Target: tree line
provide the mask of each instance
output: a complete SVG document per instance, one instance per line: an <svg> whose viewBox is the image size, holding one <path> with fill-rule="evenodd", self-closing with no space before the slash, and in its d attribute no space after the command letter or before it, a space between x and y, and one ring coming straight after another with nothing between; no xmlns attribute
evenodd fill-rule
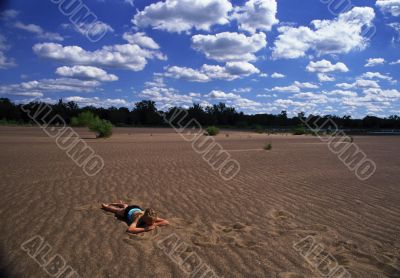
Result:
<svg viewBox="0 0 400 278"><path fill-rule="evenodd" d="M83 112L88 111L102 119L108 120L115 126L168 126L163 116L168 119L178 110L183 108L177 107L173 107L165 111L159 111L156 106L155 102L150 100L138 101L132 109L124 107L117 108L113 107L106 108L93 106L79 107L77 103L72 101L66 103L61 99L55 104L48 104L51 108L52 114L61 116L67 124L71 124L72 118L76 117ZM249 115L242 112L238 112L235 108L226 106L223 102L211 106L203 107L198 104L194 104L186 110L188 116L180 123L183 124L191 119L195 119L204 127L213 125L222 127L241 128L292 128L304 125L301 119L305 117L304 113L300 113L296 116L292 117L288 117L287 112L283 111L278 114L261 114ZM330 119L341 129L400 129L400 117L395 115L384 118L372 116L366 116L361 119L354 119L349 116L340 116L330 115L318 116L314 116L322 121ZM38 106L39 102L33 102L26 104L15 104L7 98L0 98L0 120L2 123L21 124L29 124L33 122L29 117L22 109L22 105L28 108Z"/></svg>

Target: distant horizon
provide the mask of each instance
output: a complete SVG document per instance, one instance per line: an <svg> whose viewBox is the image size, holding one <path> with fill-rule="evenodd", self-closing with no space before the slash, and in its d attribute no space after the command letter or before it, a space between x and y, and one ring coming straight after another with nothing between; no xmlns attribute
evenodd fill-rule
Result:
<svg viewBox="0 0 400 278"><path fill-rule="evenodd" d="M274 113L258 113L252 114L248 113L238 110L233 106L228 106L225 102L221 102L210 104L203 106L199 103L194 102L190 105L180 106L171 106L160 108L156 105L158 111L165 112L173 108L180 108L186 110L194 105L200 105L204 109L207 107L212 107L213 105L217 105L221 103L225 105L229 108L234 108L238 112L242 112L246 115L250 116L257 115L277 115L283 112L287 112L290 117L297 117L297 113L303 113L307 116L307 113L304 111L300 111L294 112L289 114L287 110L282 110L278 112ZM114 108L126 108L131 110L135 108L135 104L139 102L148 101L153 101L146 99L142 99L135 102L132 102L130 106L112 105L104 106L94 103L94 105L88 104L81 104L78 102L73 100L67 101L76 103L81 110L87 107L101 108L105 109ZM380 117L372 114L368 114L364 115L359 118L355 118L350 115L345 113L340 115L336 114L317 114L309 113L308 115L321 116L321 117L328 116L341 117L350 116L353 120L362 119L368 117L388 118L392 116L400 117L400 110L398 114L392 114L385 117ZM56 99L51 102L44 100L40 98L18 101L13 101L12 99L5 97L0 97L0 99L8 99L13 103L17 105L21 104L22 105L31 103L37 101L52 105L57 104L61 99L65 104L64 98Z"/></svg>
<svg viewBox="0 0 400 278"><path fill-rule="evenodd" d="M322 130L351 130L355 131L370 130L400 130L400 118L397 114L388 117L366 116L362 118L353 118L349 115L340 116L332 114L327 115L299 113L295 116L288 116L287 111L284 110L276 114L248 114L238 111L222 102L211 106L203 107L198 103L186 108L180 107L171 107L166 110L158 109L155 102L150 100L144 100L137 102L133 108L112 106L108 107L82 106L73 101L65 102L60 98L57 103L50 104L39 100L23 104L17 104L6 98L0 98L0 125L17 124L26 124L32 122L28 111L40 111L39 115L43 113L47 120L41 119L50 126L49 120L55 124L60 122L53 122L54 119L63 119L61 123L73 125L73 118L83 116L83 112L90 111L92 115L108 121L115 126L126 127L136 127L145 126L152 127L171 126L172 121L178 123L180 127L191 123L195 127L203 128L214 125L222 127L245 129L253 129L261 133L269 129L288 129L295 133L306 134L317 133Z"/></svg>

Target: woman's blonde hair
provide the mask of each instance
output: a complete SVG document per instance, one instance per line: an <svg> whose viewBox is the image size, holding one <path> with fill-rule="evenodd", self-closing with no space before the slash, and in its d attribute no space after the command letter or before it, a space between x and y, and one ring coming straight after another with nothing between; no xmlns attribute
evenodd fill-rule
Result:
<svg viewBox="0 0 400 278"><path fill-rule="evenodd" d="M144 213L142 217L144 217L141 219L145 220L149 220L154 223L155 222L157 218L157 214L155 210L152 208L147 208Z"/></svg>

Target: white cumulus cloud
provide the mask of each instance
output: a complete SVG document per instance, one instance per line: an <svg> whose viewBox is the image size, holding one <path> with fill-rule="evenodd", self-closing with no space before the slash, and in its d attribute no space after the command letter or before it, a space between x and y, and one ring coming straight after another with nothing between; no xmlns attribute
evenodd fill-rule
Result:
<svg viewBox="0 0 400 278"><path fill-rule="evenodd" d="M189 31L193 28L200 30L208 31L212 25L219 24L221 25L229 23L229 17L228 13L232 10L232 4L227 0L203 0L199 1L187 0L167 0L157 2L145 7L143 11L139 11L132 19L133 24L139 27L145 27L150 26L155 29L159 29L171 32L178 32Z"/></svg>
<svg viewBox="0 0 400 278"><path fill-rule="evenodd" d="M370 58L366 61L368 62L363 66L368 67L373 67L379 65L381 65L385 63L385 59L381 58Z"/></svg>
<svg viewBox="0 0 400 278"><path fill-rule="evenodd" d="M389 75L382 74L378 72L367 72L363 74L362 73L361 78L372 79L376 78L385 80L390 81L392 80L392 77L388 76Z"/></svg>
<svg viewBox="0 0 400 278"><path fill-rule="evenodd" d="M319 81L324 82L328 82L335 81L335 78L329 75L323 73L319 73L317 74Z"/></svg>
<svg viewBox="0 0 400 278"><path fill-rule="evenodd" d="M154 49L158 49L160 48L158 44L151 38L146 35L146 34L142 32L134 33L125 32L123 35L123 38L130 43L139 45L140 46L145 48Z"/></svg>
<svg viewBox="0 0 400 278"><path fill-rule="evenodd" d="M393 16L400 16L400 0L377 0L376 2L376 6L384 13L388 13L392 15Z"/></svg>
<svg viewBox="0 0 400 278"><path fill-rule="evenodd" d="M333 64L329 61L324 59L325 60L315 61L317 62L309 61L311 62L307 65L306 70L309 72L313 72L324 73L337 71L342 72L348 72L349 70L347 66L343 63L339 62L335 64Z"/></svg>
<svg viewBox="0 0 400 278"><path fill-rule="evenodd" d="M285 75L280 73L274 72L271 76L271 78L277 79L280 78L284 78L285 76Z"/></svg>
<svg viewBox="0 0 400 278"><path fill-rule="evenodd" d="M342 83L336 84L336 86L342 89L346 90L355 88L359 88L363 89L368 88L380 88L380 87L377 81L365 79L359 79L352 83Z"/></svg>
<svg viewBox="0 0 400 278"><path fill-rule="evenodd" d="M104 107L108 107L112 106L119 107L131 107L135 104L122 99L112 99L110 98L102 99L98 97L90 97L74 96L70 96L63 99L67 102L71 101L75 102L80 106L85 106Z"/></svg>
<svg viewBox="0 0 400 278"><path fill-rule="evenodd" d="M277 8L277 4L276 0L248 0L244 6L235 8L232 18L237 20L240 30L247 31L251 33L255 33L258 31L270 31L273 25L277 24L280 21L276 18Z"/></svg>
<svg viewBox="0 0 400 278"><path fill-rule="evenodd" d="M340 14L336 19L330 20L314 20L311 22L312 28L304 26L297 27L283 26L277 29L281 33L275 41L273 49L273 58L277 59L281 58L292 59L305 56L307 52L311 50L315 51L317 55L334 54L348 53L353 50L364 50L370 40L363 36L366 27L372 26L372 22L375 17L374 9L367 7L355 7L348 12Z"/></svg>
<svg viewBox="0 0 400 278"><path fill-rule="evenodd" d="M27 93L60 92L70 91L79 92L90 92L99 87L101 83L96 80L83 80L68 78L59 78L55 79L50 79L34 80L15 84L3 85L0 86L0 94L16 94Z"/></svg>
<svg viewBox="0 0 400 278"><path fill-rule="evenodd" d="M63 41L64 39L60 34L56 33L49 32L45 32L40 26L33 24L25 24L19 21L14 24L14 26L17 28L31 33L36 34L37 37L41 39L44 39L56 41Z"/></svg>
<svg viewBox="0 0 400 278"><path fill-rule="evenodd" d="M135 44L114 45L108 46L103 46L100 50L90 51L85 50L79 46L62 46L61 44L49 43L40 43L34 45L33 48L34 53L41 57L68 63L73 64L95 66L101 66L115 68L119 68L137 71L143 70L146 64L148 59L156 59L165 60L166 58L161 52L148 49L144 49Z"/></svg>
<svg viewBox="0 0 400 278"><path fill-rule="evenodd" d="M292 84L300 88L310 89L314 89L319 88L319 86L313 83L307 82L300 82L296 81Z"/></svg>
<svg viewBox="0 0 400 278"><path fill-rule="evenodd" d="M295 93L300 92L300 88L298 86L294 85L289 85L291 86L277 86L269 90L271 91L284 92Z"/></svg>
<svg viewBox="0 0 400 278"><path fill-rule="evenodd" d="M167 68L165 74L164 72L164 76L177 79L181 79L189 81L198 82L207 82L211 80L209 76L201 71L202 70L196 70L191 68L185 67L173 66Z"/></svg>
<svg viewBox="0 0 400 278"><path fill-rule="evenodd" d="M175 66L167 68L164 76L178 79L182 79L195 82L207 82L215 79L226 80L232 80L251 75L259 73L259 70L253 65L249 63L245 62L227 62L225 66L215 65L211 65L205 64L198 70L186 67L181 67Z"/></svg>
<svg viewBox="0 0 400 278"><path fill-rule="evenodd" d="M103 69L91 66L74 66L72 67L64 66L62 67L58 67L56 70L56 74L61 76L66 77L81 79L91 79L95 80L108 82L109 81L117 81L118 77L117 76L113 74L109 74L105 71Z"/></svg>
<svg viewBox="0 0 400 278"><path fill-rule="evenodd" d="M302 90L300 89L315 89L319 88L319 86L313 83L308 82L304 82L294 81L292 85L286 86L278 86L274 87L271 89L265 89L268 91L285 92L294 93L298 93Z"/></svg>
<svg viewBox="0 0 400 278"><path fill-rule="evenodd" d="M248 36L233 32L223 32L213 35L196 35L192 37L192 47L196 50L205 54L207 58L222 62L229 61L252 61L256 60L255 52L256 53L267 45L266 36L264 33L259 33Z"/></svg>

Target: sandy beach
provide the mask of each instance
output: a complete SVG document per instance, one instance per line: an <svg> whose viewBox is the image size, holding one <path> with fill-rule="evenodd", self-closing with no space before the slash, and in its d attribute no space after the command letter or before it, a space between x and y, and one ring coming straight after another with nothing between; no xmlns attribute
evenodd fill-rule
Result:
<svg viewBox="0 0 400 278"><path fill-rule="evenodd" d="M84 129L77 129L82 138L104 159L104 169L92 177L87 176L41 129L34 127L0 127L0 151L1 269L2 277L49 277L46 268L30 256L22 244L36 236L51 246L51 251L42 258L46 262L56 253L81 277L201 277L204 272L205 277L322 277L317 268L301 255L294 245L309 236L354 277L400 277L400 158L399 154L400 136L354 137L354 142L377 164L377 171L369 180L361 181L315 136L270 135L245 132L224 131L214 138L240 165L240 172L231 180L225 181L173 129L115 128L113 137L106 139L94 139L94 135ZM138 236L126 234L127 224L100 209L101 203L119 200L156 209L160 216L169 220L171 225ZM185 271L200 264L210 270L189 274ZM180 244L180 251L170 255L170 242ZM263 150L264 145L270 141L272 150ZM183 266L179 260L190 257Z"/></svg>

